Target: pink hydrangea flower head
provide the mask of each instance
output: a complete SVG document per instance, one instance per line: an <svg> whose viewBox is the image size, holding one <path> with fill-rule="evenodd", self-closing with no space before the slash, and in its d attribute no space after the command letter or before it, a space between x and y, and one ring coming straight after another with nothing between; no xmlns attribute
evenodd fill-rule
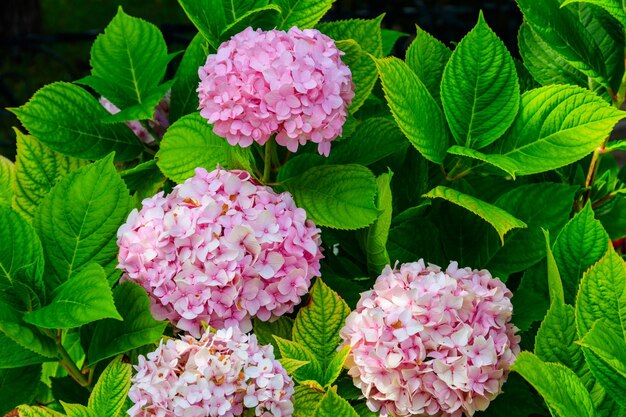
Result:
<svg viewBox="0 0 626 417"><path fill-rule="evenodd" d="M169 90L164 97L159 103L155 109L153 120L148 121L148 123L152 129L159 137L160 140L169 126L169 117L171 92ZM137 120L124 122L144 144L149 145L156 143L154 136ZM120 112L119 108L105 97L100 97L99 102L110 114L116 114Z"/></svg>
<svg viewBox="0 0 626 417"><path fill-rule="evenodd" d="M141 210L133 210L118 231L119 261L118 267L126 271L122 279L137 282L146 290L152 302L152 312L158 319L168 319L177 327L199 337L202 332L204 322L215 328L240 326L244 332L251 330L250 316L255 316L264 321L271 320L293 310L307 292L312 278L319 275L321 254L320 230L306 217L306 212L296 206L290 193L277 194L269 187L257 184L246 171L229 171L219 168L211 172L199 167L193 177L178 185L167 197L162 192L143 201Z"/></svg>
<svg viewBox="0 0 626 417"><path fill-rule="evenodd" d="M459 268L456 262L452 262L445 272L435 265L425 266L424 260L413 263L402 264L397 270L387 266L377 280L373 289L362 294L356 309L348 317L341 333L345 345L351 346L349 373L366 398L368 407L382 416L406 416L417 415L450 417L471 416L478 410L484 410L500 392L509 370L520 350L517 329L510 322L512 314L511 293L501 281L492 277L488 271Z"/></svg>
<svg viewBox="0 0 626 417"><path fill-rule="evenodd" d="M293 413L294 383L274 356L272 345L259 345L255 335L246 335L236 328L228 328L212 333L208 331L198 340L190 336L162 341L157 349L145 357L140 355L136 367L137 373L133 376L129 396L135 405L127 411L131 417L140 416L229 417L241 416L245 409L254 410L253 415L264 417L290 417Z"/></svg>
<svg viewBox="0 0 626 417"><path fill-rule="evenodd" d="M200 114L211 123L216 134L227 139L231 145L249 146L255 141L262 145L275 133L276 142L294 152L309 141L317 143L319 153L328 156L331 141L342 134L342 127L347 116L347 109L354 96L354 86L350 69L341 61L342 51L337 49L333 40L317 30L311 29L301 30L294 26L287 32L278 30L256 31L249 27L222 44L214 54L208 56L205 65L199 68L200 83L198 89Z"/></svg>

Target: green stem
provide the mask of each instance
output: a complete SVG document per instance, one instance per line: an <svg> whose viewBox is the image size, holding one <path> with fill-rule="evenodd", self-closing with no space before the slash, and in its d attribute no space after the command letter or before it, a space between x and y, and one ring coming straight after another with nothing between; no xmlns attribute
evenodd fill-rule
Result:
<svg viewBox="0 0 626 417"><path fill-rule="evenodd" d="M89 391L92 391L91 383L88 379L77 366L65 348L62 343L62 333L60 330L57 335L54 335L52 331L45 329L41 329L50 337L54 340L57 351L60 364L77 383Z"/></svg>
<svg viewBox="0 0 626 417"><path fill-rule="evenodd" d="M264 184L268 183L270 181L272 162L273 155L274 151L274 147L275 143L274 138L270 138L265 145L264 162L264 167L263 178L262 180Z"/></svg>

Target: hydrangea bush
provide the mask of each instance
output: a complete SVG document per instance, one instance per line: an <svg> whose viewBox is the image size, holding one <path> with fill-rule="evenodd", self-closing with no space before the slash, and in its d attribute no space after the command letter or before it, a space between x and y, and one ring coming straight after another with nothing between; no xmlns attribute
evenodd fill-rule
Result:
<svg viewBox="0 0 626 417"><path fill-rule="evenodd" d="M519 51L508 51L481 13L474 28L455 45L446 45L419 27L410 35L387 29L385 19L330 21L323 19L333 0L284 0L235 2L179 0L197 33L183 52L169 50L157 26L119 11L91 48L91 74L73 82L57 82L41 88L25 105L10 110L18 117L16 161L0 158L0 416L329 417L487 416L626 417L626 269L623 258L626 229L626 171L614 156L626 148L617 125L622 118L626 91L624 64L626 9L611 0L516 0L525 18L518 35Z"/></svg>

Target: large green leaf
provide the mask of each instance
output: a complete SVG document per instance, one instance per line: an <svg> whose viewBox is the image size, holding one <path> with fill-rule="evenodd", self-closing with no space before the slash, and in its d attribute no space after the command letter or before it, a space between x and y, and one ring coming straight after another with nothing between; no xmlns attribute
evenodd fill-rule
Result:
<svg viewBox="0 0 626 417"><path fill-rule="evenodd" d="M106 318L122 320L113 303L113 298L105 272L97 263L92 263L81 268L79 272L73 275L69 279L54 290L52 301L47 305L26 314L24 318L26 322L45 328L54 329L60 328L65 329L78 327L88 323Z"/></svg>
<svg viewBox="0 0 626 417"><path fill-rule="evenodd" d="M613 399L622 407L626 409L626 398L624 394L626 391L626 342L622 334L615 331L605 320L600 320L595 323L587 334L586 333L580 342L591 371L596 379Z"/></svg>
<svg viewBox="0 0 626 417"><path fill-rule="evenodd" d="M483 201L477 198L448 187L442 186L438 186L427 193L424 197L431 198L442 198L467 210L477 215L492 225L499 235L502 242L504 242L504 235L509 231L516 228L524 228L528 226L525 223L498 207Z"/></svg>
<svg viewBox="0 0 626 417"><path fill-rule="evenodd" d="M377 17L377 18L368 20L364 19L351 19L320 23L316 28L334 40L344 40L351 39L357 42L364 51L373 55L377 58L381 58L383 54L382 47L382 39L381 24L384 14Z"/></svg>
<svg viewBox="0 0 626 417"><path fill-rule="evenodd" d="M50 148L65 155L77 157L83 159L97 159L102 158L115 150L115 161L122 161L134 159L142 149L141 143L131 130L125 124L105 124L102 120L110 114L99 104L97 100L86 91L78 86L63 82L57 82L48 85L37 91L26 105L11 110L29 132Z"/></svg>
<svg viewBox="0 0 626 417"><path fill-rule="evenodd" d="M35 210L41 200L64 175L88 163L87 161L65 156L52 150L32 136L22 134L19 130L15 129L17 144L15 191L13 197L12 207L26 219L30 221L33 219Z"/></svg>
<svg viewBox="0 0 626 417"><path fill-rule="evenodd" d="M275 341L279 349L281 356L280 362L285 368L290 376L297 382L301 384L307 383L307 385L321 388L322 386L319 381L324 380L324 370L318 361L316 356L309 347L305 346L300 343L293 341L284 339L278 336L274 336ZM313 384L307 381L315 381Z"/></svg>
<svg viewBox="0 0 626 417"><path fill-rule="evenodd" d="M383 28L381 33L382 37L382 42L383 56L387 56L390 55L399 39L410 36L408 35L410 34L391 29L385 29Z"/></svg>
<svg viewBox="0 0 626 417"><path fill-rule="evenodd" d="M20 405L18 408L19 416L24 417L63 417L64 415L58 412L46 407L40 406L32 406Z"/></svg>
<svg viewBox="0 0 626 417"><path fill-rule="evenodd" d="M193 175L196 167L203 167L210 171L214 170L217 165L228 168L229 145L227 141L213 133L212 127L197 112L181 118L168 129L162 140L160 149L157 154L158 166L165 175L176 182L182 182Z"/></svg>
<svg viewBox="0 0 626 417"><path fill-rule="evenodd" d="M222 30L226 27L227 21L222 0L179 0L180 4L190 20L196 27L213 49L217 49L220 44L220 35Z"/></svg>
<svg viewBox="0 0 626 417"><path fill-rule="evenodd" d="M116 172L112 155L106 158L67 174L42 200L35 214L34 225L42 241L46 262L46 284L53 289L79 272L81 268L94 261L102 266L108 274L114 269L118 249L116 242L117 229L125 221L131 206L131 200L124 182Z"/></svg>
<svg viewBox="0 0 626 417"><path fill-rule="evenodd" d="M537 357L546 362L555 362L560 363L573 370L582 379L589 371L585 363L585 359L581 347L576 343L579 339L576 331L575 318L575 311L572 306L557 302L552 304L537 333L535 340L535 353Z"/></svg>
<svg viewBox="0 0 626 417"><path fill-rule="evenodd" d="M89 399L88 407L94 410L100 416L109 416L114 417L127 410L123 410L128 391L131 385L131 365L127 363L123 363L119 357L109 364L100 376Z"/></svg>
<svg viewBox="0 0 626 417"><path fill-rule="evenodd" d="M0 156L0 205L11 206L11 202L13 198L15 177L15 166L13 162L1 155Z"/></svg>
<svg viewBox="0 0 626 417"><path fill-rule="evenodd" d="M605 10L618 20L622 26L626 26L626 11L624 7L623 2L618 0L563 0L560 7L564 7L570 4L577 3L587 3L595 5L600 7Z"/></svg>
<svg viewBox="0 0 626 417"><path fill-rule="evenodd" d="M296 26L301 29L310 28L314 27L332 6L334 0L275 0L274 3L278 5L282 11L281 22L277 25L278 29L288 30L290 27Z"/></svg>
<svg viewBox="0 0 626 417"><path fill-rule="evenodd" d="M351 165L327 165L314 167L299 176L290 178L283 184L293 195L298 206L305 209L308 217L318 225L341 229L352 230L370 225L378 217L378 212L374 203L376 192L376 181L371 171L360 165L349 164Z"/></svg>
<svg viewBox="0 0 626 417"><path fill-rule="evenodd" d="M333 164L342 164L353 163L367 166L396 153L406 150L408 143L405 137L394 121L389 118L372 117L365 120L359 124L355 131L348 139L333 145L333 149L328 158L328 163Z"/></svg>
<svg viewBox="0 0 626 417"><path fill-rule="evenodd" d="M260 28L266 30L275 28L276 22L280 16L281 10L276 4L267 4L260 7L246 12L237 18L223 29L220 35L221 40L225 41L240 32L249 27L256 29Z"/></svg>
<svg viewBox="0 0 626 417"><path fill-rule="evenodd" d="M337 348L340 341L339 331L344 325L345 319L351 311L345 302L318 277L310 291L311 301L299 311L294 323L293 332L293 341L309 348L314 354L318 362L325 371L337 353Z"/></svg>
<svg viewBox="0 0 626 417"><path fill-rule="evenodd" d="M201 34L197 34L192 40L186 49L175 75L175 80L171 92L169 122L172 124L182 117L190 113L197 111L199 102L196 90L199 81L198 68L204 64L207 58L206 50L208 45Z"/></svg>
<svg viewBox="0 0 626 417"><path fill-rule="evenodd" d="M359 110L369 96L378 78L374 63L368 54L355 40L349 39L345 40L338 40L335 42L338 49L345 53L341 58L342 62L347 65L350 69L352 77L352 81L355 85L354 90L355 94L349 107L349 113L353 114Z"/></svg>
<svg viewBox="0 0 626 417"><path fill-rule="evenodd" d="M369 228L366 234L365 250L367 259L368 270L372 276L378 276L384 267L390 264L390 259L386 249L392 217L392 194L390 184L393 173L386 173L380 175L377 179L378 192L377 197L377 205L379 212L378 218Z"/></svg>
<svg viewBox="0 0 626 417"><path fill-rule="evenodd" d="M563 229L556 239L553 250L556 261L562 278L566 302L573 305L574 303L580 280L584 272L595 263L607 252L609 237L599 221L595 219L591 204L587 204Z"/></svg>
<svg viewBox="0 0 626 417"><path fill-rule="evenodd" d="M544 318L549 308L549 295L547 273L547 265L545 260L536 264L524 272L519 286L512 299L514 315L513 321L518 328L523 332L529 329L533 323Z"/></svg>
<svg viewBox="0 0 626 417"><path fill-rule="evenodd" d="M524 351L520 353L512 369L524 377L539 393L553 412L554 417L596 417L596 413L590 396L583 384L573 371L561 364L544 362L532 353Z"/></svg>
<svg viewBox="0 0 626 417"><path fill-rule="evenodd" d="M334 417L338 416L345 417L359 417L354 409L347 400L344 399L339 396L334 389L329 389L322 398L314 412L313 417Z"/></svg>
<svg viewBox="0 0 626 417"><path fill-rule="evenodd" d="M507 156L518 165L516 171L517 175L527 175L555 169L579 160L595 149L606 139L616 123L625 116L623 112L611 107L594 93L576 86L553 85L529 91L522 95L520 112L509 132L492 147L495 153Z"/></svg>
<svg viewBox="0 0 626 417"><path fill-rule="evenodd" d="M467 36L458 44L445 68L441 85L441 95L443 107L452 133L458 144L469 148L480 149L490 144L500 137L513 122L519 108L520 92L515 66L512 58L503 43L487 24L481 13L477 24Z"/></svg>
<svg viewBox="0 0 626 417"><path fill-rule="evenodd" d="M24 322L22 318L23 314L4 302L0 300L0 331L20 346L38 354L50 358L57 358L57 353L56 348L52 339L44 335L36 328Z"/></svg>
<svg viewBox="0 0 626 417"><path fill-rule="evenodd" d="M415 73L404 63L395 57L375 60L387 101L393 115L402 131L417 150L427 159L436 163L442 163L449 143L449 134L447 124L442 111L425 86Z"/></svg>
<svg viewBox="0 0 626 417"><path fill-rule="evenodd" d="M293 417L312 417L314 412L323 396L323 393L311 388L300 385L295 386L294 398L294 410Z"/></svg>
<svg viewBox="0 0 626 417"><path fill-rule="evenodd" d="M94 42L91 49L91 75L82 79L82 83L86 84L123 110L114 117L122 120L152 119L156 107L168 88L159 85L165 73L170 58L167 53L167 46L161 32L156 26L141 19L129 16L120 7L116 15ZM134 107L132 117L123 118L122 114L130 107Z"/></svg>
<svg viewBox="0 0 626 417"><path fill-rule="evenodd" d="M0 369L22 367L35 364L52 361L56 361L56 358L45 357L21 346L3 333L0 331Z"/></svg>
<svg viewBox="0 0 626 417"><path fill-rule="evenodd" d="M95 410L93 410L81 404L68 403L61 401L63 408L66 413L67 417L100 417Z"/></svg>
<svg viewBox="0 0 626 417"><path fill-rule="evenodd" d="M0 415L4 415L8 413L18 405L30 403L35 397L37 393L37 388L41 374L41 365L34 365L26 367L7 369L0 369Z"/></svg>
<svg viewBox="0 0 626 417"><path fill-rule="evenodd" d="M586 30L584 25L580 22L576 13L569 8L561 8L561 0L545 0L540 3L529 0L518 0L517 2L525 18L536 34L566 61L589 77L608 88L610 76L607 71L602 55L598 46L591 34Z"/></svg>
<svg viewBox="0 0 626 417"><path fill-rule="evenodd" d="M8 207L0 206L0 292L18 283L24 284L42 296L43 286L43 278L44 260L42 246L38 236L32 226L20 215Z"/></svg>
<svg viewBox="0 0 626 417"><path fill-rule="evenodd" d="M626 336L626 268L622 259L611 247L604 256L585 273L581 281L576 302L576 322L579 335L585 335L596 321L602 319L618 333Z"/></svg>
<svg viewBox="0 0 626 417"><path fill-rule="evenodd" d="M521 25L518 35L518 46L525 66L536 81L542 85L559 84L571 84L580 86L585 88L589 85L587 76L569 64L555 51L537 35L529 24L526 22Z"/></svg>
<svg viewBox="0 0 626 417"><path fill-rule="evenodd" d="M437 102L441 101L440 93L441 89L441 82L444 70L451 55L450 49L441 42L420 27L416 25L416 37L406 51L406 63L410 69L414 71L432 96Z"/></svg>
<svg viewBox="0 0 626 417"><path fill-rule="evenodd" d="M159 340L167 324L168 323L156 321L152 316L150 310L150 301L145 291L138 284L127 282L116 287L113 292L115 305L119 314L123 317L123 321L108 319L99 321L96 325L88 351L88 361L90 365L99 361Z"/></svg>
<svg viewBox="0 0 626 417"><path fill-rule="evenodd" d="M490 154L491 155L485 154L479 151L458 145L453 145L446 151L450 154L465 157L484 162L511 176L515 180L515 172L518 166L512 159L504 155Z"/></svg>

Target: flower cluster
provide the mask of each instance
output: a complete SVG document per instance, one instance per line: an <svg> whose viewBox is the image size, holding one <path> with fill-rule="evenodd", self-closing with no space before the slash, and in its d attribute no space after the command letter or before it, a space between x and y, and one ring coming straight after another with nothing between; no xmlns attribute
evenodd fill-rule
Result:
<svg viewBox="0 0 626 417"><path fill-rule="evenodd" d="M227 139L231 145L249 146L255 141L263 146L271 136L276 133L276 142L294 152L308 141L317 142L319 153L328 156L331 141L340 136L347 114L347 108L354 95L351 71L340 59L342 52L336 48L334 41L317 30L309 29L303 31L294 26L287 32L276 30L265 31L249 28L236 35L219 47L216 54L209 55L204 66L199 69L200 82L198 90L201 115L211 123L216 134Z"/></svg>
<svg viewBox="0 0 626 417"><path fill-rule="evenodd" d="M476 410L484 410L492 399L497 396L519 351L519 337L515 334L517 330L510 322L512 314L511 293L503 283L484 270L459 269L456 262L452 262L445 272L435 265L425 266L424 261L404 264L398 269L385 268L372 289L362 294L356 310L350 314L341 333L344 343L352 347L349 373L367 399L368 407L384 416L435 415L460 417L463 412L472 416Z"/></svg>
<svg viewBox="0 0 626 417"><path fill-rule="evenodd" d="M129 395L135 405L127 411L131 417L140 416L230 417L241 416L245 408L254 410L254 415L264 417L292 417L294 387L291 379L274 356L272 345L259 346L255 335L245 335L236 329L228 328L214 333L206 332L199 341L189 336L163 343L153 352L139 358Z"/></svg>
<svg viewBox="0 0 626 417"><path fill-rule="evenodd" d="M163 99L159 103L155 109L154 118L148 122L154 133L156 133L161 139L169 125L170 98L171 94L169 90ZM143 144L150 145L156 143L156 138L137 120L135 120L126 122L126 124L140 140ZM99 102L110 114L116 114L120 112L119 108L105 97L100 97Z"/></svg>
<svg viewBox="0 0 626 417"><path fill-rule="evenodd" d="M276 194L271 188L256 184L247 172L218 169L210 172L198 167L194 176L178 186L166 197L162 192L143 201L141 211L133 210L118 232L119 260L118 267L127 272L123 278L137 282L144 287L152 301L152 312L158 319L168 319L177 327L197 337L201 334L204 322L216 328L238 326L244 331L251 331L250 316L266 321L291 311L307 292L312 278L319 275L321 254L319 231L312 222L307 220L305 210L296 207L290 193Z"/></svg>

